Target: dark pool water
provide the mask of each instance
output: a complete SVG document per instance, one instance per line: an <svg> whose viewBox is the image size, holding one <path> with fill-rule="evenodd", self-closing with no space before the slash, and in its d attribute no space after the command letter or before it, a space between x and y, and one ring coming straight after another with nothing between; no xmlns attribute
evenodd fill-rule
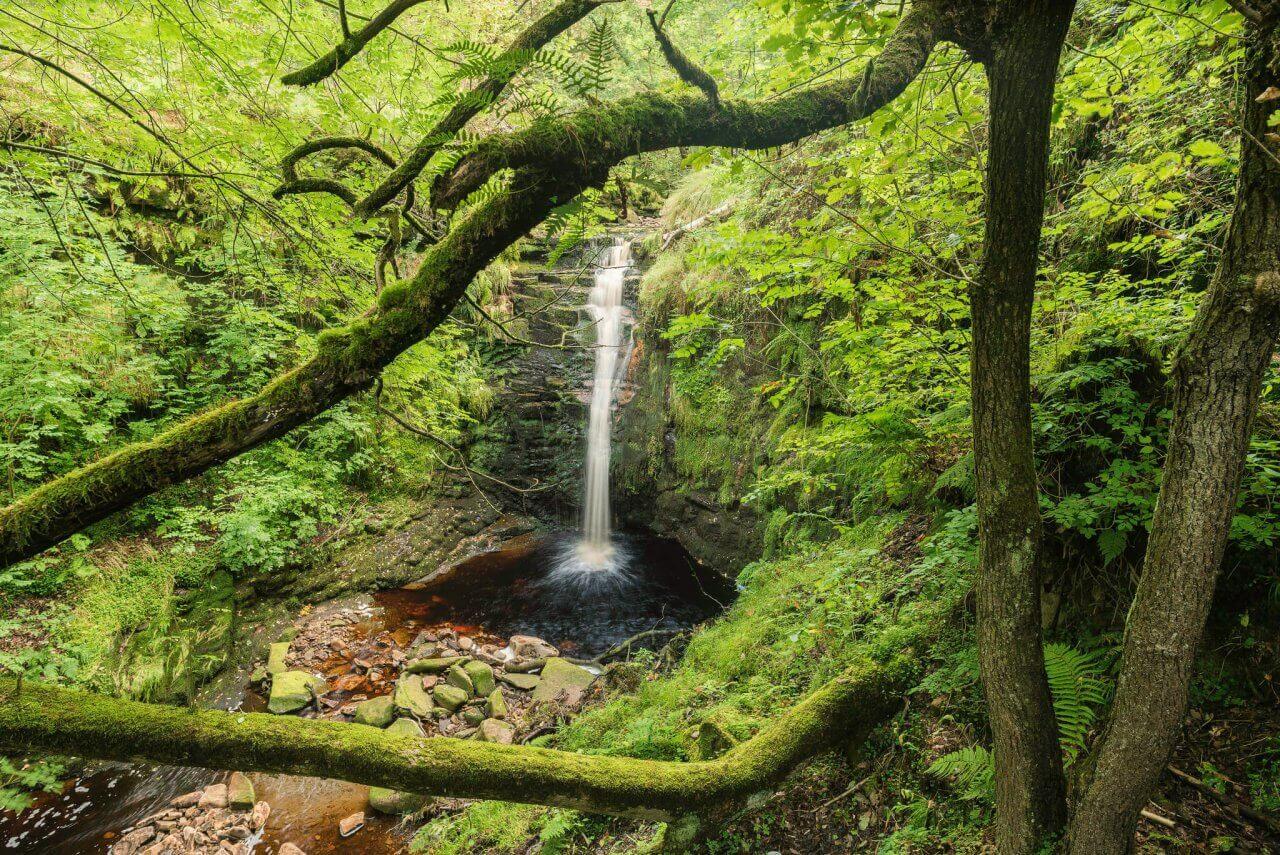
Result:
<svg viewBox="0 0 1280 855"><path fill-rule="evenodd" d="M699 569L677 544L643 536L621 537L618 546L630 555L630 572L619 577L578 577L555 572L572 543L568 534L539 539L523 537L501 549L472 558L413 585L374 594L375 610L358 628L365 638L389 633L403 647L423 628L448 626L479 641L501 641L514 634L534 635L550 641L570 657L593 658L622 641L647 630L679 630L714 615L728 603L733 589L722 579ZM20 813L0 812L0 851L81 855L106 852L124 828L164 808L172 798L226 778L226 773L200 769L111 764L96 766L82 777L67 782L60 793L39 795L33 807ZM365 808L367 788L339 781L251 774L259 798L272 805L269 821L253 852L272 855L285 840L299 845L310 855L333 853L389 855L406 846L411 831L393 819L368 813L366 827L351 839L339 839L336 830L338 819ZM216 705L251 710L266 706L261 698L244 688ZM331 679L343 671L343 662L336 660L322 668ZM389 689L381 686L363 688L372 695Z"/></svg>

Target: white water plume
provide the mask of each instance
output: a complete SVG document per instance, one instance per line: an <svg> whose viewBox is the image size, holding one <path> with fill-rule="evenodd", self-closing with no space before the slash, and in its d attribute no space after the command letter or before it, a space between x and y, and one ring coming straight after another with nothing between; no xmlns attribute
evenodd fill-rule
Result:
<svg viewBox="0 0 1280 855"><path fill-rule="evenodd" d="M587 427L582 537L563 558L558 569L569 572L576 568L580 572L620 572L625 564L625 555L614 541L611 528L609 489L609 472L611 449L612 414L618 386L625 371L630 339L624 336L627 326L627 311L623 299L624 281L631 264L631 242L618 240L600 254L587 308L596 330L595 364Z"/></svg>

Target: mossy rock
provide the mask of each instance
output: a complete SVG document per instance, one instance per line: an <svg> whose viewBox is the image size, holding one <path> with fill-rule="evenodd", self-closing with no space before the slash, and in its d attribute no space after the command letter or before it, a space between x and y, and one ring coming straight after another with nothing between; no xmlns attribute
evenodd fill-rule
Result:
<svg viewBox="0 0 1280 855"><path fill-rule="evenodd" d="M466 663L463 667L472 684L472 694L486 697L495 690L496 686L493 669L487 663L476 660Z"/></svg>
<svg viewBox="0 0 1280 855"><path fill-rule="evenodd" d="M385 727L391 723L394 717L395 705L392 696L386 695L373 698L360 703L356 708L354 719L355 723L381 728Z"/></svg>
<svg viewBox="0 0 1280 855"><path fill-rule="evenodd" d="M397 709L406 711L418 718L425 718L431 715L433 704L431 696L423 687L421 678L415 675L402 675L397 682L394 694L394 705Z"/></svg>
<svg viewBox="0 0 1280 855"><path fill-rule="evenodd" d="M376 812L394 816L414 813L422 809L430 799L426 796L378 787L372 787L369 791L369 807Z"/></svg>
<svg viewBox="0 0 1280 855"><path fill-rule="evenodd" d="M560 657L553 657L548 660L542 672L540 681L533 693L534 702L554 701L562 695L570 696L579 695L595 678L591 672Z"/></svg>
<svg viewBox="0 0 1280 855"><path fill-rule="evenodd" d="M469 694L464 690L456 686L447 684L440 684L433 689L433 697L436 703L451 714L464 705L469 698Z"/></svg>
<svg viewBox="0 0 1280 855"><path fill-rule="evenodd" d="M289 641L281 641L270 645L269 648L266 670L268 674L273 675L287 671L288 667L286 661L290 645Z"/></svg>
<svg viewBox="0 0 1280 855"><path fill-rule="evenodd" d="M509 708L501 691L495 688L487 697L485 708L489 718L506 720L509 715Z"/></svg>
<svg viewBox="0 0 1280 855"><path fill-rule="evenodd" d="M273 675L267 710L276 714L285 714L302 709L311 704L314 697L324 693L328 687L326 681L305 671L287 671Z"/></svg>
<svg viewBox="0 0 1280 855"><path fill-rule="evenodd" d="M466 707L462 713L462 720L469 726L477 726L487 718L485 711L477 707Z"/></svg>
<svg viewBox="0 0 1280 855"><path fill-rule="evenodd" d="M403 673L412 674L435 674L443 672L455 665L467 662L467 657L439 657L418 659L411 661L403 668Z"/></svg>
<svg viewBox="0 0 1280 855"><path fill-rule="evenodd" d="M532 674L514 673L505 673L499 677L499 679L517 689L524 691L532 691L536 689L541 681L540 677Z"/></svg>
<svg viewBox="0 0 1280 855"><path fill-rule="evenodd" d="M227 803L233 810L252 810L256 800L255 788L251 780L241 772L233 772L227 783Z"/></svg>
<svg viewBox="0 0 1280 855"><path fill-rule="evenodd" d="M512 724L492 718L481 721L477 734L477 739L481 741L509 745L514 742L515 730Z"/></svg>
<svg viewBox="0 0 1280 855"><path fill-rule="evenodd" d="M477 693L473 682L468 672L461 666L456 665L449 668L445 678L447 683L464 691L468 697Z"/></svg>
<svg viewBox="0 0 1280 855"><path fill-rule="evenodd" d="M399 736L421 737L426 734L419 722L414 719L406 717L399 717L390 726L385 729L387 733Z"/></svg>

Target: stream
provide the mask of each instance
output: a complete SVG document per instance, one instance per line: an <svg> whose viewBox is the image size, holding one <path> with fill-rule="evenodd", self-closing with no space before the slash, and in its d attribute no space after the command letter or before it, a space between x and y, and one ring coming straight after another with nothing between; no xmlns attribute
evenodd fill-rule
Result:
<svg viewBox="0 0 1280 855"><path fill-rule="evenodd" d="M569 586L552 572L574 536L566 533L542 538L526 536L404 587L334 601L304 609L295 624L305 627L294 646L334 626L342 632L341 653L321 647L301 651L316 663L307 669L324 674L332 690L323 697L333 709L350 700L389 693L399 671L352 666L364 650L391 652L405 649L424 631L449 633L499 645L514 634L532 635L555 644L564 656L587 660L644 631L659 630L657 642L720 611L732 592L720 577L700 571L677 543L644 536L620 536L616 543L630 555L629 572L602 586ZM31 808L20 813L0 812L0 845L6 851L52 853L105 853L129 827L165 808L174 798L228 778L229 773L193 768L98 763L64 785L62 792L40 794ZM343 782L289 776L249 774L259 799L272 807L264 828L243 842L241 852L276 853L289 842L311 855L342 852L381 855L403 850L412 828L394 818L367 810L367 787ZM266 709L266 697L242 679L204 705L252 712ZM339 837L338 821L358 811L366 811L365 827L348 839Z"/></svg>

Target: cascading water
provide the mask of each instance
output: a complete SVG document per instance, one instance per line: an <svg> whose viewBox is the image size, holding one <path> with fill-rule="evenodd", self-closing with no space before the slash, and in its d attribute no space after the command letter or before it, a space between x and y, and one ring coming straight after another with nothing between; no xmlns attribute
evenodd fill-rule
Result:
<svg viewBox="0 0 1280 855"><path fill-rule="evenodd" d="M558 575L599 575L622 576L627 557L612 535L609 494L612 415L618 384L627 365L624 350L629 350L628 315L623 299L624 281L631 264L631 242L619 239L602 251L599 257L587 309L596 331L595 363L587 426L582 533L581 538L561 560Z"/></svg>

